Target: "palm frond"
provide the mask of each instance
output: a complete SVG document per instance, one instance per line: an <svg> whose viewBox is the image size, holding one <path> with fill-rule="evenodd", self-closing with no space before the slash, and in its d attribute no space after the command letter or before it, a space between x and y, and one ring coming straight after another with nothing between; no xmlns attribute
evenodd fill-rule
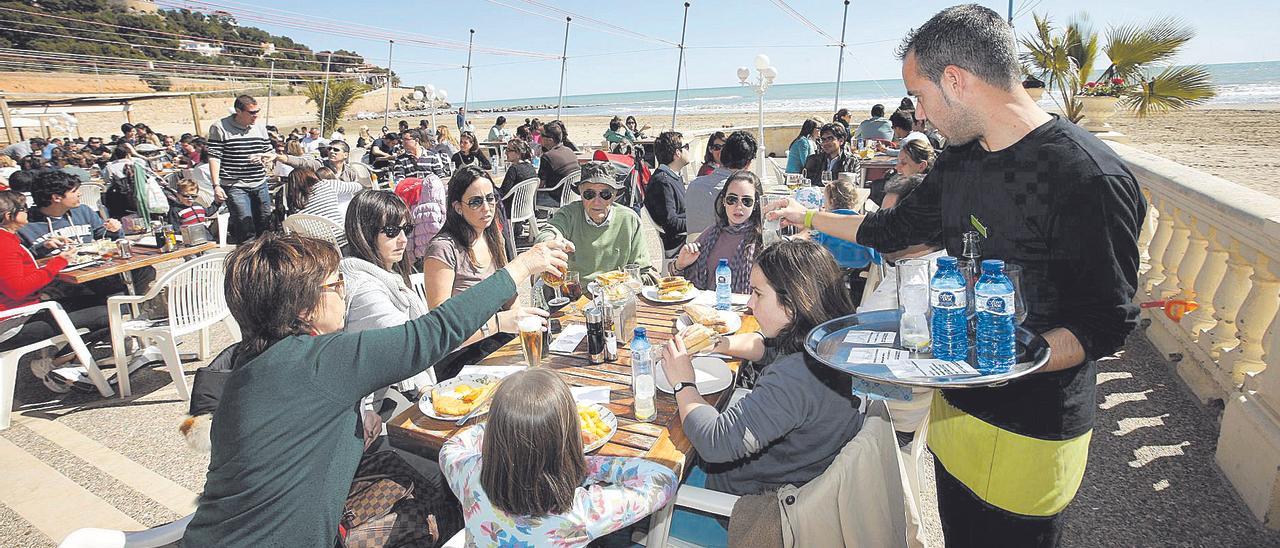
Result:
<svg viewBox="0 0 1280 548"><path fill-rule="evenodd" d="M360 95L368 90L368 86L352 80L340 79L330 81L327 98L324 93L324 86L322 82L311 81L307 83L303 93L309 100L317 105L317 120L322 122L325 127L336 127L338 121L342 119L346 111L359 99ZM321 112L324 119L320 120Z"/></svg>
<svg viewBox="0 0 1280 548"><path fill-rule="evenodd" d="M1176 55L1177 51L1195 36L1195 30L1174 17L1155 20L1145 25L1122 25L1108 30L1105 52L1114 66L1114 76L1130 80L1140 79L1142 67L1168 62Z"/></svg>
<svg viewBox="0 0 1280 548"><path fill-rule="evenodd" d="M1202 66L1168 67L1154 78L1134 87L1132 92L1121 101L1122 105L1135 111L1139 118L1144 118L1152 114L1185 109L1201 104L1217 95L1208 73Z"/></svg>

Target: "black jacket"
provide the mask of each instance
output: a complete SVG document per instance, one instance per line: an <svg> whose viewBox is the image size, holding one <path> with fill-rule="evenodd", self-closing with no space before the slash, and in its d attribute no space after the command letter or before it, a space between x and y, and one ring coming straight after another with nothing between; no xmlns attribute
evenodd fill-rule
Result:
<svg viewBox="0 0 1280 548"><path fill-rule="evenodd" d="M645 189L644 205L655 223L661 231L664 250L674 250L686 242L686 231L685 186L680 177L663 164L656 170Z"/></svg>
<svg viewBox="0 0 1280 548"><path fill-rule="evenodd" d="M823 186L822 172L828 170L828 159L825 152L820 151L809 156L805 163L805 173L811 184L815 186ZM836 174L846 172L857 173L859 162L857 157L851 154L847 150L841 152L833 170L833 180Z"/></svg>

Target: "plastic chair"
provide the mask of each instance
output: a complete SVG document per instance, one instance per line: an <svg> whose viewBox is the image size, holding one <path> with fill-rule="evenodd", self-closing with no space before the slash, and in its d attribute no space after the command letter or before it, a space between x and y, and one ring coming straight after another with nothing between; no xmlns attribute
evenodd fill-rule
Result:
<svg viewBox="0 0 1280 548"><path fill-rule="evenodd" d="M411 287L421 300L424 308L429 310L430 306L426 294L424 273L419 272L410 274Z"/></svg>
<svg viewBox="0 0 1280 548"><path fill-rule="evenodd" d="M62 331L61 335L4 352L0 357L0 430L7 429L11 423L11 415L16 383L16 373L19 362L22 357L33 352L65 342L69 342L78 359L86 367L88 375L103 397L110 397L113 392L81 338L81 331L77 330L60 304L55 301L47 301L6 310L0 312L0 321L14 318L27 317L46 310L51 313Z"/></svg>
<svg viewBox="0 0 1280 548"><path fill-rule="evenodd" d="M377 190L384 188L383 182L380 177L375 177L373 169L369 166L363 163L357 162L349 162L349 166L359 173L357 181L366 188Z"/></svg>
<svg viewBox="0 0 1280 548"><path fill-rule="evenodd" d="M160 349L179 394L185 401L191 399L177 346L177 338L196 331L200 333L199 357L203 360L210 354L209 326L223 321L235 338L239 339L239 329L231 316L224 297L225 253L217 253L191 260L175 268L156 281L144 296L122 295L107 298L113 352L116 364L127 364L124 344L127 337L138 337L144 341L151 341ZM168 294L168 317L158 320L133 319L126 321L121 312L121 305L142 303L156 298L163 289ZM122 398L132 395L127 367L119 365L117 376Z"/></svg>
<svg viewBox="0 0 1280 548"><path fill-rule="evenodd" d="M344 233L343 229L333 220L316 215L299 213L286 217L282 224L286 233L295 233L309 237L327 241L341 248L341 237Z"/></svg>
<svg viewBox="0 0 1280 548"><path fill-rule="evenodd" d="M651 260L656 260L661 256L661 266L660 271L663 276L669 275L671 267L674 262L674 257L667 257L661 237L665 233L653 220L646 206L640 206L640 213L642 224L642 234L644 234L647 248L646 250Z"/></svg>
<svg viewBox="0 0 1280 548"><path fill-rule="evenodd" d="M93 528L84 528L73 531L59 544L59 548L156 548L179 542L183 537L187 526L195 514L190 514L171 523L141 531L131 532Z"/></svg>
<svg viewBox="0 0 1280 548"><path fill-rule="evenodd" d="M890 463L884 466L883 483L865 486L885 502L886 511L862 513L857 524L829 523L828 528L859 530L858 524L874 521L888 520L887 528L893 531L893 542L882 539L864 539L860 544L872 546L906 545L904 486L907 479L901 472L902 464L887 406L883 401L874 401L868 406L862 430L849 441L826 472L798 489L788 486L782 489L791 492L789 509L779 502L782 521L783 538L778 539L780 546L801 546L812 545L804 531L795 529L787 519L788 515L817 512L830 513L840 506L835 500L824 500L810 496L823 478L835 467L842 464L850 466L864 459ZM673 503L652 515L649 533L639 543L648 546L690 546L690 544L668 537L674 507L683 507L729 518L738 496L686 485L680 487Z"/></svg>
<svg viewBox="0 0 1280 548"><path fill-rule="evenodd" d="M508 220L513 226L518 223L527 221L531 223L529 233L536 238L537 232L537 220L535 212L536 202L536 193L540 180L535 177L521 181L513 186L505 195L511 199L511 212Z"/></svg>
<svg viewBox="0 0 1280 548"><path fill-rule="evenodd" d="M535 205L535 211L543 211L550 215L560 208L577 199L577 195L572 189L581 178L581 171L574 171L561 179L559 183L553 187L537 189L537 193L548 195L558 201L560 205L554 206Z"/></svg>

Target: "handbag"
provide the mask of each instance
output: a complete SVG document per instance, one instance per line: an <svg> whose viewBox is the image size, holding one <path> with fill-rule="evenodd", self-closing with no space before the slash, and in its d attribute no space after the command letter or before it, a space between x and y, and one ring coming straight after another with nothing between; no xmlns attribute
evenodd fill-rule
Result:
<svg viewBox="0 0 1280 548"><path fill-rule="evenodd" d="M428 483L424 477L393 451L381 451L364 455L359 465L348 494L339 526L338 545L347 548L372 548L434 546L439 544L462 528L463 522L460 510L443 497L420 491Z"/></svg>

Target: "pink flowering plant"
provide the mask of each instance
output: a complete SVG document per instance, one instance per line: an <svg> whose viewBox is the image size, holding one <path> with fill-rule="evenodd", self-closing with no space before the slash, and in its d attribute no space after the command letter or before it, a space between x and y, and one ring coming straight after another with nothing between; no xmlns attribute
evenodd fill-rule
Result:
<svg viewBox="0 0 1280 548"><path fill-rule="evenodd" d="M1102 80L1094 82L1087 82L1079 94L1082 96L1107 97L1120 97L1125 89L1125 81L1121 78L1116 77L1108 80Z"/></svg>

